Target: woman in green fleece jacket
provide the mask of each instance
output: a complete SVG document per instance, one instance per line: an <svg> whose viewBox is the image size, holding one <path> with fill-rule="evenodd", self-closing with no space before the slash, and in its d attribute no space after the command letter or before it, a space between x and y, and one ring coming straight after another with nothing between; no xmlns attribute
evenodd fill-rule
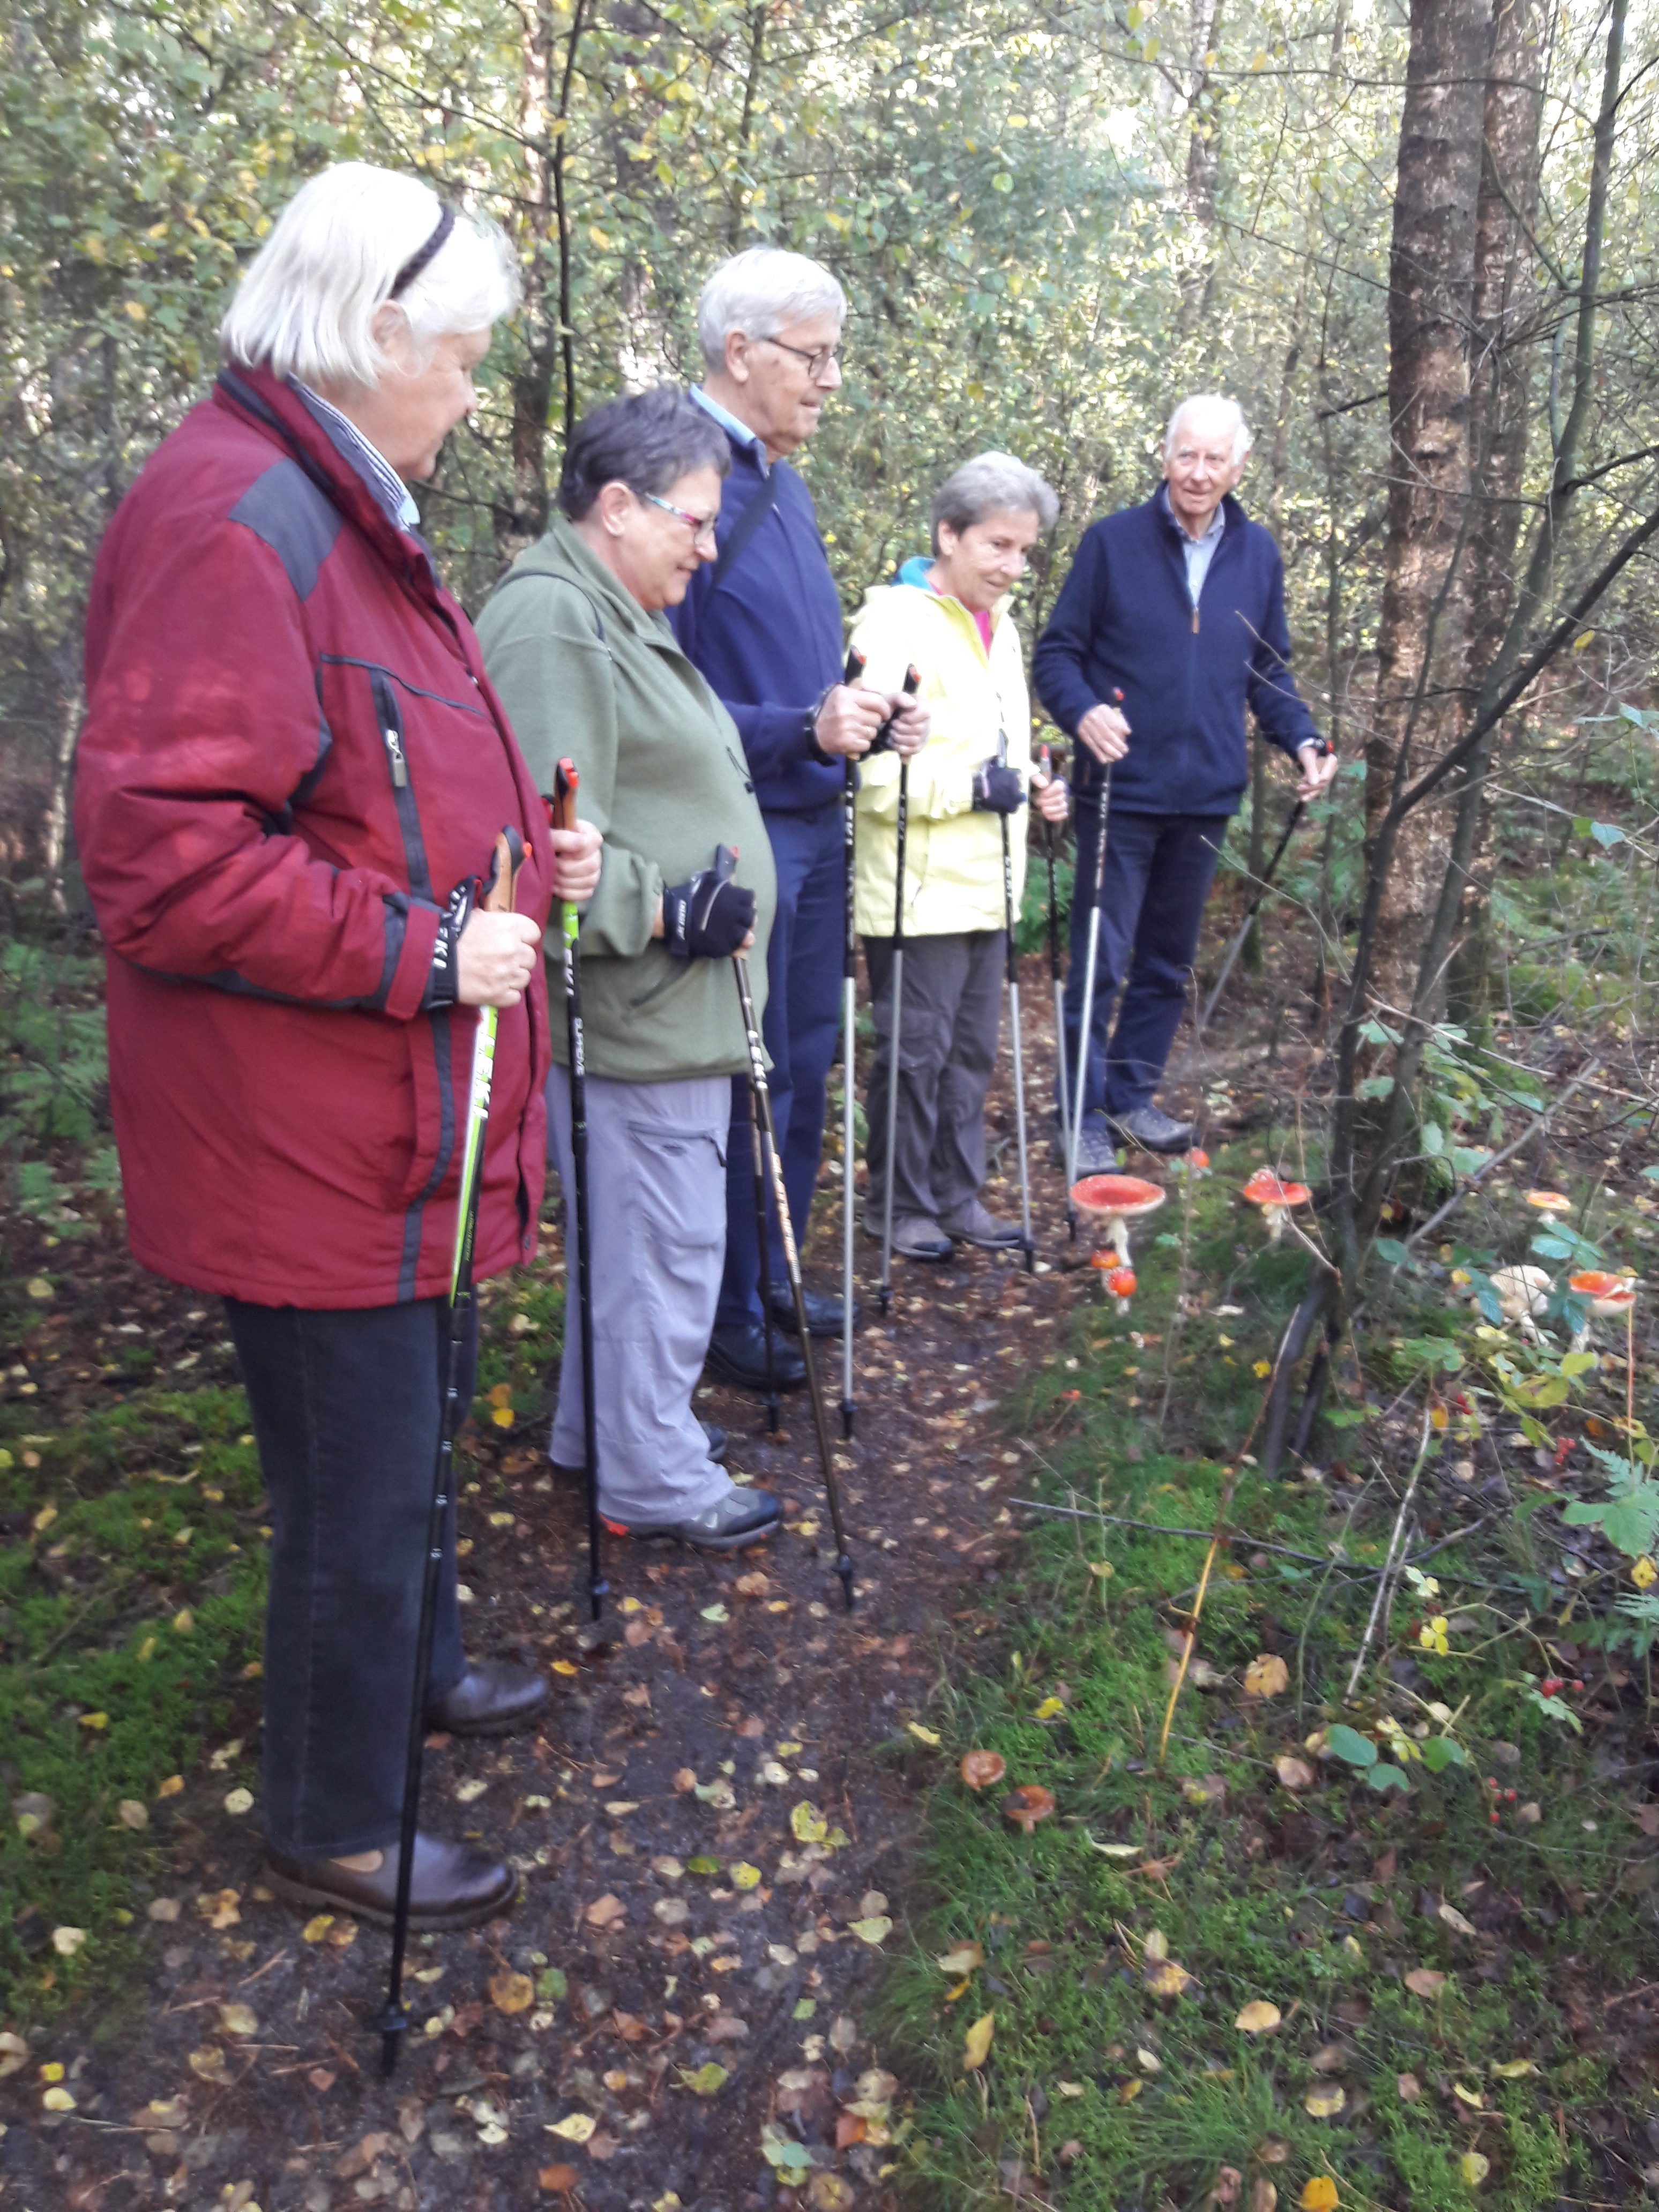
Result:
<svg viewBox="0 0 1659 2212"><path fill-rule="evenodd" d="M568 756L578 770L580 812L604 833L602 873L580 921L600 1510L614 1528L730 1551L771 1533L780 1518L775 1496L738 1486L714 1461L690 1403L712 1327L726 1243L725 1164L732 1076L749 1070L730 953L752 945L751 981L759 1008L775 895L770 847L730 717L677 644L661 610L679 601L701 562L714 558L714 527L730 446L720 428L673 386L606 402L572 433L559 489L560 516L505 577L478 622L487 665L540 789L551 792L556 761ZM570 1302L552 1443L555 1462L580 1465L583 1434L580 1316ZM550 1142L567 1198L567 1247L573 1249L569 1091L562 1033L556 1031L549 1096ZM720 844L738 850L736 876L719 885L712 863ZM556 927L546 951L559 960Z"/></svg>

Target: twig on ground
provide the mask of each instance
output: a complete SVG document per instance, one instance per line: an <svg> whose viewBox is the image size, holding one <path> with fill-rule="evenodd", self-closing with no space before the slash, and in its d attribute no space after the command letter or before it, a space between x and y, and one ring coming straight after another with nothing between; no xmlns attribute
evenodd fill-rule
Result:
<svg viewBox="0 0 1659 2212"><path fill-rule="evenodd" d="M1371 1640L1389 1588L1389 1580L1401 1542L1402 1531L1426 1455L1431 1428L1430 1407L1425 1407L1419 1448L1405 1496L1402 1499L1392 1528L1387 1556L1362 1641L1358 1650L1345 1692L1345 1703L1352 1701Z"/></svg>

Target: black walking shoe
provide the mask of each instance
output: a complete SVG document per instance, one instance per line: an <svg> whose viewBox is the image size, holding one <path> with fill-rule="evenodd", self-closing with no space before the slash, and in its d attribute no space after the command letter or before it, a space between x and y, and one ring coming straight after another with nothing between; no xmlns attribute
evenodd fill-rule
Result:
<svg viewBox="0 0 1659 2212"><path fill-rule="evenodd" d="M511 1865L483 1849L417 1832L413 1855L409 1925L411 1935L468 1928L507 1911L517 1893L518 1875ZM371 1870L353 1869L331 1858L296 1861L268 1850L264 1871L272 1890L288 1901L311 1911L319 1907L346 1912L380 1926L392 1925L396 1902L398 1851L395 1844L380 1851L379 1866Z"/></svg>
<svg viewBox="0 0 1659 2212"><path fill-rule="evenodd" d="M1182 1153L1190 1148L1195 1131L1193 1123L1176 1121L1155 1104L1148 1104L1110 1118L1110 1126L1126 1143L1156 1154L1169 1155Z"/></svg>
<svg viewBox="0 0 1659 2212"><path fill-rule="evenodd" d="M427 1728L463 1736L489 1736L507 1735L534 1724L549 1701L550 1686L543 1674L508 1662L468 1662L459 1680L447 1691L428 1699L425 1717Z"/></svg>
<svg viewBox="0 0 1659 2212"><path fill-rule="evenodd" d="M842 1332L843 1300L840 1297L805 1291L804 1297L809 1333L815 1337L839 1337ZM793 1335L797 1334L793 1296L787 1285L773 1287L772 1309L775 1322ZM852 1313L854 1327L860 1319L861 1310L855 1299Z"/></svg>
<svg viewBox="0 0 1659 2212"><path fill-rule="evenodd" d="M707 1371L719 1380L752 1391L764 1393L768 1386L765 1334L763 1325L757 1323L737 1328L716 1329L712 1334L705 1362ZM774 1335L772 1374L775 1386L781 1389L798 1387L804 1382L805 1369L799 1354Z"/></svg>
<svg viewBox="0 0 1659 2212"><path fill-rule="evenodd" d="M605 1527L613 1534L644 1540L678 1541L719 1553L736 1551L770 1536L781 1524L781 1509L776 1495L763 1488L733 1488L726 1496L698 1514L672 1523L621 1522L605 1516Z"/></svg>

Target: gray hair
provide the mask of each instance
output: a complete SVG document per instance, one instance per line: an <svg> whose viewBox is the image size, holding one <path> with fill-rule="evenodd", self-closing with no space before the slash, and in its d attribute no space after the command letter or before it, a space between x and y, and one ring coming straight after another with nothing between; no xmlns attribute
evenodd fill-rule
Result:
<svg viewBox="0 0 1659 2212"><path fill-rule="evenodd" d="M348 161L313 176L289 201L244 273L220 330L226 359L315 386L349 384L366 390L378 386L388 362L372 330L377 311L390 301L399 273L431 239L445 210L436 193L420 179L364 163ZM484 330L515 307L520 295L519 275L506 239L492 223L459 214L441 246L395 299L418 350L447 334Z"/></svg>
<svg viewBox="0 0 1659 2212"><path fill-rule="evenodd" d="M605 483L622 481L638 496L664 495L681 477L700 468L713 467L724 477L731 470L731 441L719 423L675 386L663 384L642 392L620 395L598 406L574 427L566 450L558 491L559 507L573 522L590 513Z"/></svg>
<svg viewBox="0 0 1659 2212"><path fill-rule="evenodd" d="M848 302L839 280L819 264L802 255L769 246L757 246L721 262L705 282L697 303L697 331L706 363L713 370L724 367L727 337L740 331L753 338L774 337L793 323L821 317L833 318L838 326L844 321Z"/></svg>
<svg viewBox="0 0 1659 2212"><path fill-rule="evenodd" d="M947 526L957 534L998 513L1034 513L1042 531L1052 529L1059 510L1055 494L1038 473L1014 456L990 450L962 465L935 493L932 507L932 548L939 555L940 526Z"/></svg>
<svg viewBox="0 0 1659 2212"><path fill-rule="evenodd" d="M1251 450L1254 439L1237 401L1229 397L1211 393L1190 394L1178 403L1170 416L1162 447L1166 456L1173 447L1179 425L1185 414L1196 410L1212 410L1222 417L1231 432L1232 464L1237 467Z"/></svg>

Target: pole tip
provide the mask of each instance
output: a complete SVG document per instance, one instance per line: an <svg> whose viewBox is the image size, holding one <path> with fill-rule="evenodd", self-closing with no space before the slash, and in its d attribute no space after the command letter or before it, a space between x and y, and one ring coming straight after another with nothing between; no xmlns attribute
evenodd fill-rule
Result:
<svg viewBox="0 0 1659 2212"><path fill-rule="evenodd" d="M851 1440L854 1433L855 1407L852 1401L846 1401L842 1404L841 1412L844 1440Z"/></svg>
<svg viewBox="0 0 1659 2212"><path fill-rule="evenodd" d="M406 2008L401 2002L389 2002L374 2025L381 2036L380 2069L381 2079L389 2080L395 2072L399 2057L403 2036L408 2026L409 2017Z"/></svg>
<svg viewBox="0 0 1659 2212"><path fill-rule="evenodd" d="M844 1553L838 1556L836 1564L836 1571L840 1579L843 1591L846 1611L850 1613L854 1608L855 1595L853 1563L849 1556Z"/></svg>

